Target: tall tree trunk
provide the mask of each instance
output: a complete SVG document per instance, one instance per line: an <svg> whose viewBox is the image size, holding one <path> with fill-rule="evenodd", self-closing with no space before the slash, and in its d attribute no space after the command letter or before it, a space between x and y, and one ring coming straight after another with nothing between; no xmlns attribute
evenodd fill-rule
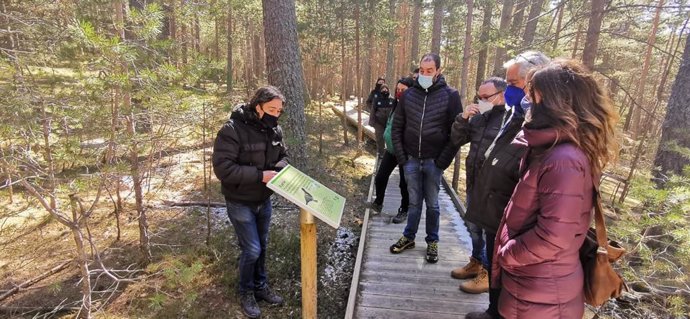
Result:
<svg viewBox="0 0 690 319"><path fill-rule="evenodd" d="M197 55L202 52L201 47L200 25L197 10L195 7L194 14L194 41L193 45L194 47L195 55Z"/></svg>
<svg viewBox="0 0 690 319"><path fill-rule="evenodd" d="M514 0L503 0L503 4L499 26L498 34L503 35L507 34L511 19L514 5ZM506 51L505 44L498 44L495 51L493 68L492 75L501 75L505 73L502 66L505 61L506 57Z"/></svg>
<svg viewBox="0 0 690 319"><path fill-rule="evenodd" d="M49 116L46 110L45 101L38 101L41 105L41 118L42 128L44 147L44 156L46 163L48 166L48 192L50 195L50 209L56 209L57 205L56 199L54 194L56 189L55 178L55 167L54 160L52 156L52 148L50 144L50 136L52 132L51 124L52 120L52 116Z"/></svg>
<svg viewBox="0 0 690 319"><path fill-rule="evenodd" d="M527 5L527 0L517 0L515 7L515 11L513 15L510 30L510 34L517 39L519 39L521 34L524 17L525 9ZM510 46L512 48L516 48L517 43L513 42Z"/></svg>
<svg viewBox="0 0 690 319"><path fill-rule="evenodd" d="M552 51L556 51L558 44L559 41L562 24L563 12L565 9L565 0L561 0L561 1L557 10L557 23L555 31L554 38L552 46Z"/></svg>
<svg viewBox="0 0 690 319"><path fill-rule="evenodd" d="M410 72L419 65L419 58L420 60L419 51L419 40L420 24L422 5L422 0L414 0L414 11L411 23L411 48L410 53L411 65Z"/></svg>
<svg viewBox="0 0 690 319"><path fill-rule="evenodd" d="M232 24L232 18L233 14L232 9L232 1L228 0L227 8L228 8L227 16L226 20L227 28L227 42L226 65L226 83L227 87L226 89L228 94L232 93L233 87L233 40L232 33L233 35Z"/></svg>
<svg viewBox="0 0 690 319"><path fill-rule="evenodd" d="M253 77L255 81L259 81L263 76L265 65L264 54L262 54L261 40L260 32L255 29L260 26L254 25L252 28L252 44L253 60L257 62L254 63L254 70L255 74Z"/></svg>
<svg viewBox="0 0 690 319"><path fill-rule="evenodd" d="M531 0L531 4L527 22L526 23L522 47L525 48L530 48L532 45L537 27L538 22L538 18L541 13L543 5L543 0Z"/></svg>
<svg viewBox="0 0 690 319"><path fill-rule="evenodd" d="M152 258L150 247L150 237L148 233L148 225L143 203L143 193L141 185L142 183L139 166L138 149L138 143L136 139L135 120L136 116L132 107L130 93L128 88L121 88L121 101L123 108L127 114L127 133L130 144L129 156L130 164L130 170L135 196L135 202L138 218L140 241L140 249L142 253L143 261L148 264ZM115 4L116 18L120 40L125 41L124 19L125 5L124 1L120 0L121 2ZM120 71L127 79L129 78L127 61L120 60Z"/></svg>
<svg viewBox="0 0 690 319"><path fill-rule="evenodd" d="M347 122L345 114L347 114L346 107L347 97L346 68L345 49L346 51L345 41L346 33L345 35L344 23L345 17L344 19L345 8L344 4L345 0L341 0L340 15L340 28L341 46L340 50L341 56L341 100L343 112L342 122L343 130L343 141L344 145L349 146L348 135L348 131Z"/></svg>
<svg viewBox="0 0 690 319"><path fill-rule="evenodd" d="M91 283L89 269L89 262L84 245L84 240L83 233L79 225L79 221L84 212L80 210L81 206L77 202L76 196L70 194L70 201L73 219L73 223L69 225L70 229L72 232L76 248L76 256L75 260L80 271L81 279L82 303L79 313L79 318L91 318L92 306L92 298Z"/></svg>
<svg viewBox="0 0 690 319"><path fill-rule="evenodd" d="M361 26L360 21L361 17L360 12L360 2L356 0L355 7L355 63L356 67L355 76L355 88L357 99L357 117L358 121L357 142L358 147L363 140L363 132L362 113L361 115L362 107L362 89L360 71L360 30Z"/></svg>
<svg viewBox="0 0 690 319"><path fill-rule="evenodd" d="M179 68L179 52L178 54L179 41L177 31L177 19L176 15L177 13L177 9L176 0L172 0L170 7L171 7L170 12L170 27L169 25L170 33L170 37L173 44L171 50L171 56L172 54L171 63Z"/></svg>
<svg viewBox="0 0 690 319"><path fill-rule="evenodd" d="M493 4L493 0L483 0L483 18L480 36L479 40L479 44L481 48L478 54L477 61L477 67L475 85L475 90L479 90L478 89L481 83L485 78L486 74L487 60L489 40L490 35Z"/></svg>
<svg viewBox="0 0 690 319"><path fill-rule="evenodd" d="M462 61L462 69L460 83L460 93L461 99L464 99L463 104L467 106L467 86L471 52L472 36L472 29L473 7L474 3L473 0L466 0L467 11L465 28L466 26ZM457 152L454 160L454 168L452 182L453 189L458 190L458 185L460 172L460 168L462 161L460 152Z"/></svg>
<svg viewBox="0 0 690 319"><path fill-rule="evenodd" d="M219 19L216 15L214 18L214 61L216 61L220 60L219 36L220 32Z"/></svg>
<svg viewBox="0 0 690 319"><path fill-rule="evenodd" d="M591 9L589 23L586 36L582 59L584 65L588 67L590 70L594 70L594 66L598 48L599 37L606 4L606 0L591 0Z"/></svg>
<svg viewBox="0 0 690 319"><path fill-rule="evenodd" d="M654 18L652 24L652 28L648 36L646 52L642 70L638 78L638 83L635 95L635 100L641 105L646 105L645 88L647 83L647 79L651 62L652 52L656 42L657 31L659 23L660 15L664 2L664 0L659 0ZM635 139L639 135L641 127L640 127L642 115L640 107L635 107L632 113L632 123L631 130Z"/></svg>
<svg viewBox="0 0 690 319"><path fill-rule="evenodd" d="M283 123L285 124L287 141L291 144L291 155L297 168L304 168L307 160L306 143L305 91L305 85L297 32L295 2L291 0L262 0L263 12L264 37L266 44L266 54L267 78L269 83L279 88L286 98L285 111L287 118Z"/></svg>
<svg viewBox="0 0 690 319"><path fill-rule="evenodd" d="M434 0L433 26L432 29L432 36L430 52L440 54L441 45L442 25L443 21L444 5L445 0Z"/></svg>
<svg viewBox="0 0 690 319"><path fill-rule="evenodd" d="M386 78L389 83L394 83L395 78L394 73L394 51L395 29L391 28L387 35L387 43L386 66ZM389 19L393 22L395 19L395 8L396 0L389 0Z"/></svg>
<svg viewBox="0 0 690 319"><path fill-rule="evenodd" d="M686 37L685 48L682 57L681 64L673 84L663 125L661 138L654 162L654 166L660 169L655 171L655 176L664 179L671 174L681 175L684 169L690 164L690 158L686 155L690 150L690 132L686 129L688 119L690 119L690 104L687 103L690 98L690 40Z"/></svg>
<svg viewBox="0 0 690 319"><path fill-rule="evenodd" d="M375 8L376 6L376 1L368 0L366 3L365 15L366 39L365 45L366 58L363 62L364 66L364 76L363 81L364 85L368 87L374 81L371 74L376 73L376 77L382 75L377 70L373 70L374 66L372 64L376 59L376 49L378 46L374 39L375 23L374 21L376 12ZM388 78L386 79L389 81L392 79Z"/></svg>
<svg viewBox="0 0 690 319"><path fill-rule="evenodd" d="M188 46L189 42L188 40L189 36L187 33L187 26L185 22L181 22L180 25L181 25L180 30L179 38L181 46L182 54L182 63L186 65L188 62ZM181 0L181 4L180 8L184 13L187 0Z"/></svg>
<svg viewBox="0 0 690 319"><path fill-rule="evenodd" d="M579 45L582 37L583 29L583 25L579 23L577 23L577 28L575 40L572 49L571 58L575 59L577 57L577 53L579 49ZM600 1L598 0L593 0L596 1Z"/></svg>

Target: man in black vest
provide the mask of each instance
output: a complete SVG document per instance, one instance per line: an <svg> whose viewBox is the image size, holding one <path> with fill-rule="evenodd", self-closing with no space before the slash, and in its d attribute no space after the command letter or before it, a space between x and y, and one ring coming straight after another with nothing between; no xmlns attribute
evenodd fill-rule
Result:
<svg viewBox="0 0 690 319"><path fill-rule="evenodd" d="M440 57L432 52L423 56L420 62L420 70L418 78L414 86L404 92L397 107L391 133L397 160L402 166L408 187L409 203L407 223L402 236L390 249L391 253L397 254L414 247L422 209L422 202L426 201L426 238L427 246L426 261L430 263L438 262L439 220L440 214L438 198L443 170L449 166L458 150L456 146L449 142L451 126L457 114L462 112L461 100L457 90L448 86L440 70L441 64Z"/></svg>

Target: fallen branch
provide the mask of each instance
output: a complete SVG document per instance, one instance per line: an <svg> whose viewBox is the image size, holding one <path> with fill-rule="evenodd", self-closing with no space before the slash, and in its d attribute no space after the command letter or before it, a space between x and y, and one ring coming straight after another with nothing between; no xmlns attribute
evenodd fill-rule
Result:
<svg viewBox="0 0 690 319"><path fill-rule="evenodd" d="M69 260L64 262L48 271L19 285L18 285L11 289L0 295L0 301L1 301L18 292L22 289L30 286L42 280L67 268L73 260Z"/></svg>
<svg viewBox="0 0 690 319"><path fill-rule="evenodd" d="M199 206L204 207L208 206L213 207L226 207L226 203L222 202L206 202L202 201L182 202L178 202L168 201L164 200L163 203L164 205L176 207L184 207Z"/></svg>

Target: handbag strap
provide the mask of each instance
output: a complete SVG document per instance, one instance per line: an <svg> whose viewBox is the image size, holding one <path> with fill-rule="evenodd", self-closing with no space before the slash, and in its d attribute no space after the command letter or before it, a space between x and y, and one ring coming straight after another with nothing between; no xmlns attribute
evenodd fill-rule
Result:
<svg viewBox="0 0 690 319"><path fill-rule="evenodd" d="M594 186L594 205L595 215L594 213L596 235L599 248L598 247L598 252L604 253L608 253L608 239L607 232L604 219L600 193L599 190L599 186L595 181Z"/></svg>

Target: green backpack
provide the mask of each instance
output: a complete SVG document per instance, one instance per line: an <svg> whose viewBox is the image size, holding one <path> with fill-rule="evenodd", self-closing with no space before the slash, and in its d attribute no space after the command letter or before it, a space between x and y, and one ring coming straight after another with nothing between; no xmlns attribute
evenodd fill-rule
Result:
<svg viewBox="0 0 690 319"><path fill-rule="evenodd" d="M383 135L385 143L385 148L389 153L394 154L394 149L392 141L392 136L391 129L392 131L393 120L395 115L395 111L393 111L389 116L387 121Z"/></svg>

